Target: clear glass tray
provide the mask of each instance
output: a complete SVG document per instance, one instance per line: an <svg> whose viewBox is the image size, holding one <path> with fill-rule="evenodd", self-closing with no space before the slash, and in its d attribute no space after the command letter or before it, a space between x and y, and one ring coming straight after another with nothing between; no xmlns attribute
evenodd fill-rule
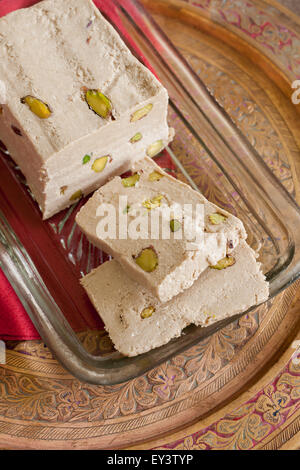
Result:
<svg viewBox="0 0 300 470"><path fill-rule="evenodd" d="M205 194L209 199L240 217L243 221L249 235L248 242L254 248L260 250L260 260L271 287L271 296L275 295L299 277L300 267L300 212L297 205L211 95L150 17L136 1L95 1L118 31L138 58L154 69L157 76L168 90L170 97L169 124L176 129L176 137L167 151L176 168L177 176ZM22 176L4 150L0 159L1 186L0 191L0 265L12 285L41 336L54 355L69 372L84 382L106 385L124 382L143 373L201 340L235 319L229 319L206 328L188 327L182 336L167 345L135 358L124 358L117 352L103 356L93 356L85 350L71 327L70 322L76 331L91 328L96 322L100 329L102 324L78 282L79 277L109 258L89 244L74 223L76 213L85 200L44 223Z"/></svg>

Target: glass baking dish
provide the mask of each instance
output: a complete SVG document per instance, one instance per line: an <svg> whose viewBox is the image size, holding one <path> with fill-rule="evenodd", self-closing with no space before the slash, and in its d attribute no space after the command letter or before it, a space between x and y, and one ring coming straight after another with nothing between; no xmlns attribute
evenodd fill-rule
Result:
<svg viewBox="0 0 300 470"><path fill-rule="evenodd" d="M246 226L249 244L259 251L263 270L270 283L270 297L274 296L298 278L300 271L300 212L298 206L220 106L141 5L136 0L94 1L102 12L116 28L132 51L140 60L153 69L170 94L169 124L176 130L175 139L162 156L158 156L158 163L171 159L178 177L202 192L211 200L241 218ZM85 200L49 220L44 222L25 182L3 146L0 161L1 186L0 191L0 265L16 292L42 338L54 355L68 371L82 381L95 384L108 385L124 382L145 372L195 344L237 318L231 318L205 328L188 327L181 337L160 348L134 358L125 358L116 352L100 356L93 356L84 349L70 323L76 312L76 331L87 329L98 322L99 329L103 326L77 280L109 257L90 245L74 223L75 215Z"/></svg>

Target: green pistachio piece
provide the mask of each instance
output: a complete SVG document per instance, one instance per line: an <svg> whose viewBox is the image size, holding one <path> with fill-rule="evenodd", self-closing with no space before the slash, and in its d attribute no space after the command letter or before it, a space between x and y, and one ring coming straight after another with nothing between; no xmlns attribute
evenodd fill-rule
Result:
<svg viewBox="0 0 300 470"><path fill-rule="evenodd" d="M155 312L155 308L153 306L149 306L144 309L143 310L141 313L141 318L144 319L151 317L154 312Z"/></svg>
<svg viewBox="0 0 300 470"><path fill-rule="evenodd" d="M154 171L149 175L148 180L152 182L158 181L165 176L163 175L157 171Z"/></svg>
<svg viewBox="0 0 300 470"><path fill-rule="evenodd" d="M159 140L155 142L148 146L147 151L147 155L152 158L153 157L157 155L164 147L163 141L161 140Z"/></svg>
<svg viewBox="0 0 300 470"><path fill-rule="evenodd" d="M83 157L82 164L84 165L88 163L91 159L90 155L86 155Z"/></svg>
<svg viewBox="0 0 300 470"><path fill-rule="evenodd" d="M140 175L137 173L134 174L126 178L123 178L122 181L122 185L127 188L130 187L134 187L139 180L140 179Z"/></svg>
<svg viewBox="0 0 300 470"><path fill-rule="evenodd" d="M90 109L96 113L96 114L105 119L107 119L110 115L112 110L112 106L110 101L104 94L100 92L100 90L91 89L86 91L85 95L85 99Z"/></svg>
<svg viewBox="0 0 300 470"><path fill-rule="evenodd" d="M72 202L77 200L81 198L82 196L83 198L83 195L82 190L80 190L76 191L70 198L70 202L71 200Z"/></svg>
<svg viewBox="0 0 300 470"><path fill-rule="evenodd" d="M93 162L92 169L94 172L98 173L102 172L105 168L109 159L109 156L104 156L97 159Z"/></svg>
<svg viewBox="0 0 300 470"><path fill-rule="evenodd" d="M142 203L143 206L149 210L154 209L161 206L161 201L163 198L163 196L162 195L158 195L151 199L147 200Z"/></svg>
<svg viewBox="0 0 300 470"><path fill-rule="evenodd" d="M127 214L128 213L130 209L130 205L128 205L124 208L123 213L123 214Z"/></svg>
<svg viewBox="0 0 300 470"><path fill-rule="evenodd" d="M158 259L157 255L155 251L152 247L148 247L148 248L143 249L140 254L136 257L134 258L136 263L137 263L140 268L147 272L152 272L157 268L158 264Z"/></svg>
<svg viewBox="0 0 300 470"><path fill-rule="evenodd" d="M130 139L130 143L132 143L132 144L137 142L141 140L143 136L142 135L139 131L138 133L137 133Z"/></svg>
<svg viewBox="0 0 300 470"><path fill-rule="evenodd" d="M226 216L219 213L213 213L211 214L210 214L208 218L209 218L210 223L214 225L218 225L226 221L227 217Z"/></svg>
<svg viewBox="0 0 300 470"><path fill-rule="evenodd" d="M136 111L131 115L131 119L130 120L131 122L135 122L147 116L152 109L153 108L153 104L150 103L148 104L142 108Z"/></svg>
<svg viewBox="0 0 300 470"><path fill-rule="evenodd" d="M25 104L29 107L30 111L40 118L45 119L49 118L52 113L48 105L39 99L29 95L22 98L21 99L21 104Z"/></svg>
<svg viewBox="0 0 300 470"><path fill-rule="evenodd" d="M236 261L234 257L230 256L226 256L226 257L222 259L215 265L210 266L210 268L220 270L225 269L235 264Z"/></svg>
<svg viewBox="0 0 300 470"><path fill-rule="evenodd" d="M176 232L180 230L182 226L182 224L176 219L172 219L170 222L170 228L172 232Z"/></svg>

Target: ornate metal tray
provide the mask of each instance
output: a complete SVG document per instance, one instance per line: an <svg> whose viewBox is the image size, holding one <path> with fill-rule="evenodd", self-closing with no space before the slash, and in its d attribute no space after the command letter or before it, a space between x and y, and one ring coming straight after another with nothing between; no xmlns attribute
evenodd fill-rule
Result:
<svg viewBox="0 0 300 470"><path fill-rule="evenodd" d="M28 265L16 258L24 255L24 248L8 239L13 235L4 223L2 231L6 237L8 253L1 252L2 263L21 298L26 299L28 310L52 350L72 372L87 381L97 383L118 382L135 375L170 357L165 364L121 385L99 386L83 384L72 378L60 367L40 342L12 344L1 380L6 390L0 401L2 439L13 446L80 447L121 447L171 431L202 416L243 388L277 353L289 334L297 327L297 316L289 314L288 308L296 289L297 283L265 305L244 315L213 335L209 331L201 341L197 329L190 329L180 342L171 345L171 350L157 350L160 357L152 356L129 362L111 354L111 346L103 332L84 332L77 337L64 320L71 314L69 297L60 291L56 300L66 317L53 315L53 293L61 278L57 278L56 283L46 276L41 253L33 260L43 278L36 275L30 280L18 277L24 267L35 270L30 260ZM261 246L261 260L271 282L273 297L298 277L299 270L297 228L299 217L297 206L288 194L297 195L295 158L298 154L294 130L297 112L281 91L288 82L273 81L260 69L255 69L248 58L216 39L219 33L214 8L218 2L203 2L202 9L190 8L182 2L157 1L155 5L157 18L167 35L173 39L195 72L190 71L164 38L162 42L160 33L140 9L118 10L125 28L164 82L168 79L171 99L170 122L177 130L177 137L169 152L176 165L177 176L200 188L208 197L239 215L247 225L251 246ZM65 261L60 264L72 274L72 282L77 281L78 273L87 271L100 261L98 253L90 252L89 257L75 257L78 240L72 221L73 214L63 214L43 228L46 242L51 235L53 245L61 243L60 254L64 253ZM112 361L117 372L126 370L126 376L104 378L106 371L98 370ZM1 207L7 219L14 213L6 195L1 200ZM223 32L228 30L227 43L234 42L231 29L240 27L220 20ZM251 444L271 433L275 426L265 426L266 433L262 435L259 422L257 434L251 437ZM264 10L251 8L252 21L260 21L262 15L269 14L267 3ZM16 177L8 159L1 160L1 173ZM222 18L234 14L228 5L217 5ZM228 113L236 125L231 122L207 92L206 86ZM188 26L190 22L210 30L212 37ZM180 28L172 16L179 7L183 12ZM168 64L163 63L151 44L159 45ZM12 227L22 243L22 222ZM35 239L25 247L33 259ZM254 419L266 424L262 411L256 411ZM202 439L204 448L216 446L216 442ZM42 300L29 289L42 289ZM31 209L32 221L37 222L38 213ZM285 189L273 177L272 172L280 177ZM27 192L19 183L14 185L17 191ZM137 21L143 21L142 28L146 36L141 34ZM258 154L248 146L247 141L254 145ZM247 415L245 408L236 420ZM229 2L238 11L238 2ZM261 60L267 60L258 47ZM279 336L279 327L286 332ZM26 204L33 204L28 196Z"/></svg>

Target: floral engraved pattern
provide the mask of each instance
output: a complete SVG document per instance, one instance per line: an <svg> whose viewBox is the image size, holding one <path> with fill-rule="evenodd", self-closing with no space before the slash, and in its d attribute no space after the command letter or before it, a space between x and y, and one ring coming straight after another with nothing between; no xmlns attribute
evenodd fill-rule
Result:
<svg viewBox="0 0 300 470"><path fill-rule="evenodd" d="M253 2L243 2L243 4L237 0L183 0L190 4L199 7L203 10L211 13L216 21L229 27L233 28L234 32L241 36L244 35L255 42L257 46L274 60L286 73L290 72L290 76L296 78L300 78L300 59L299 55L300 41L300 34L293 30L286 24L281 24L276 16L272 7L265 4L264 8L260 8Z"/></svg>
<svg viewBox="0 0 300 470"><path fill-rule="evenodd" d="M153 387L153 393L158 397L163 400L169 400L171 396L174 396L174 391L178 386L185 378L184 371L180 368L168 363L152 371L151 371L149 376L155 385Z"/></svg>
<svg viewBox="0 0 300 470"><path fill-rule="evenodd" d="M281 413L286 406L286 405L289 400L289 395L285 393L278 391L274 391L274 386L269 386L259 398L256 404L256 410L263 413L263 417L265 421L271 424L277 424L282 418Z"/></svg>
<svg viewBox="0 0 300 470"><path fill-rule="evenodd" d="M267 307L263 307L234 322L180 355L152 370L147 374L123 384L111 386L95 386L87 384L81 384L75 380L39 378L29 379L21 374L11 374L4 369L0 369L0 412L5 415L9 413L11 417L36 419L40 421L81 422L85 420L92 422L129 416L179 398L188 392L195 390L209 378L213 377L226 366L258 329L259 324L265 317L268 311ZM20 352L30 358L45 359L50 360L52 356L42 343L38 341L11 344L11 349ZM79 335L91 353L105 353L110 342L106 343L102 340L108 337L102 332L86 332ZM99 335L100 341L95 340Z"/></svg>
<svg viewBox="0 0 300 470"><path fill-rule="evenodd" d="M165 445L160 449L193 450L223 449L230 450L246 450L255 448L268 436L289 418L296 414L300 407L300 367L295 365L291 360L286 366L278 375L275 380L258 393L250 400L223 418L208 427L198 431L193 435L188 436L181 440Z"/></svg>
<svg viewBox="0 0 300 470"><path fill-rule="evenodd" d="M87 391L77 382L73 381L70 388L68 390L64 390L58 393L57 398L58 405L57 409L61 419L65 421L71 417L74 413L76 413L89 404L89 396Z"/></svg>
<svg viewBox="0 0 300 470"><path fill-rule="evenodd" d="M0 375L1 379L0 386L0 409L2 415L11 418L18 418L28 420L37 418L48 421L57 420L58 413L55 407L55 400L56 386L51 382L47 384L44 382L32 377L14 375L5 373L4 369L0 369Z"/></svg>

